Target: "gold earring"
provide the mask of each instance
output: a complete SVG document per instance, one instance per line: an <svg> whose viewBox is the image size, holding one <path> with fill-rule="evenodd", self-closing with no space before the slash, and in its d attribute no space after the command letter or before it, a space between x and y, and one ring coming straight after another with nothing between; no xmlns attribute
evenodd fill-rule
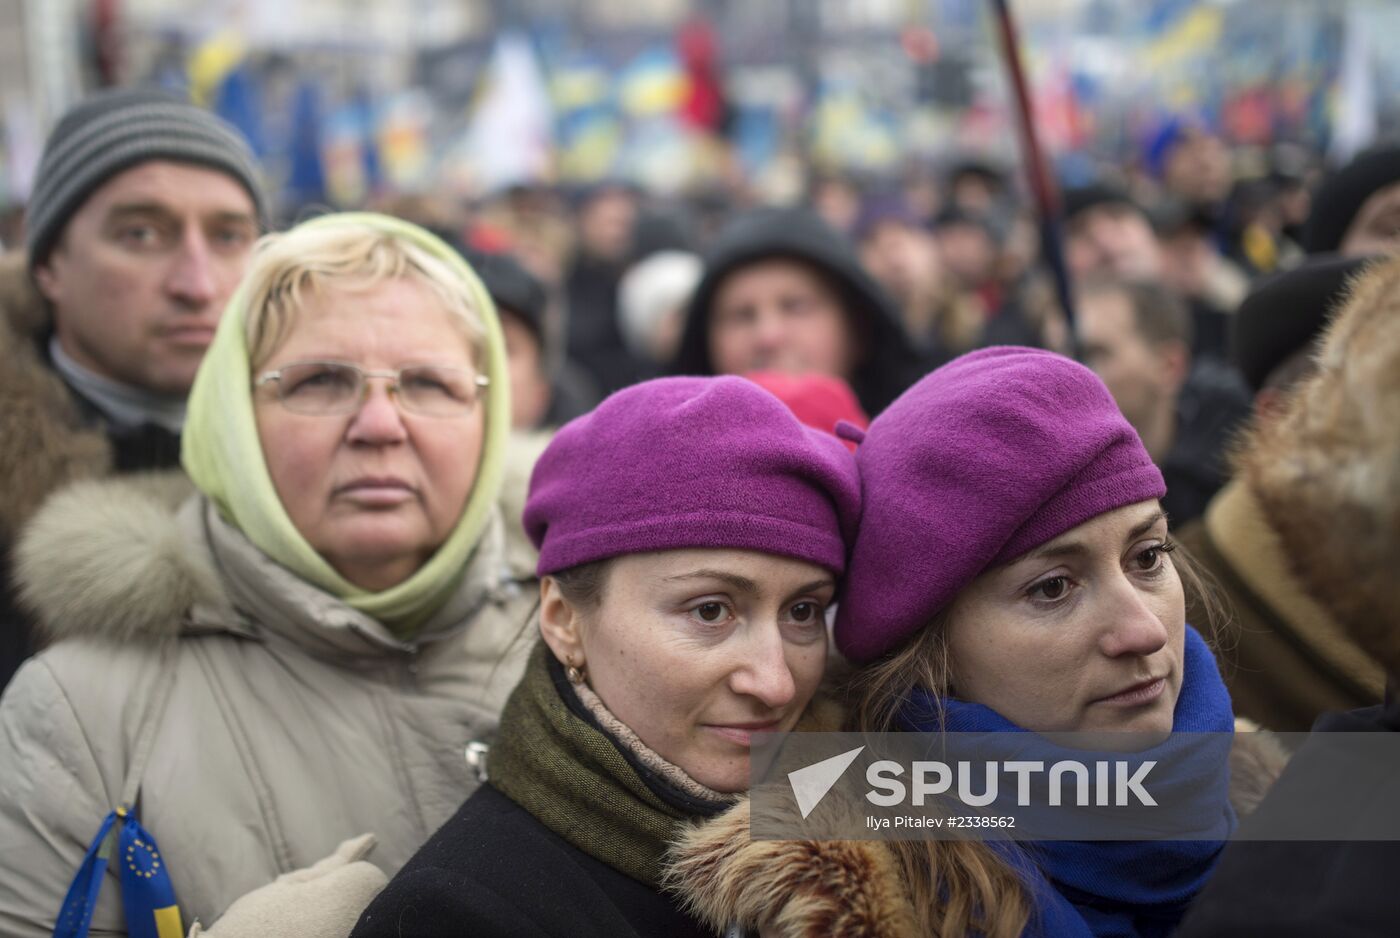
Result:
<svg viewBox="0 0 1400 938"><path fill-rule="evenodd" d="M583 683L585 675L583 669L574 665L573 660L573 656L569 655L566 659L566 678L573 684L578 685Z"/></svg>

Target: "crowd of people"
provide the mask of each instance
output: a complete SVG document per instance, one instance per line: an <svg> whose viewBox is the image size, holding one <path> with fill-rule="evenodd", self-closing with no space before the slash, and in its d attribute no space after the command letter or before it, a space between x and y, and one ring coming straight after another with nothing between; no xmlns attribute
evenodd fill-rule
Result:
<svg viewBox="0 0 1400 938"><path fill-rule="evenodd" d="M801 206L754 206L735 194L664 200L617 181L564 197L547 187L518 187L469 206L426 198L316 215L271 204L246 141L208 111L153 90L104 90L77 103L49 134L26 211L25 245L0 257L0 927L5 935L932 935L1387 935L1400 928L1391 843L1226 844L1279 789L1336 784L1361 807L1397 781L1384 775L1337 778L1308 746L1292 757L1268 732L1400 731L1396 707L1400 460L1395 377L1400 351L1400 166L1400 149L1376 148L1324 173L1283 160L1266 175L1238 180L1221 139L1185 121L1163 130L1136 171L1064 191L1062 229L1072 309L1058 301L1012 170L976 159L894 183L815 173ZM1230 787L1199 807L1209 837L1187 842L1053 842L1025 852L976 841L757 842L748 835L751 734L797 731L1230 733Z"/></svg>

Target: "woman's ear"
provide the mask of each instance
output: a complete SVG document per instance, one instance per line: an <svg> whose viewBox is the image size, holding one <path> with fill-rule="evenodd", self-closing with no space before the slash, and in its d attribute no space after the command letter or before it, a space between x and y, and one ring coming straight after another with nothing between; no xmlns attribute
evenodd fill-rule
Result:
<svg viewBox="0 0 1400 938"><path fill-rule="evenodd" d="M555 579L546 575L540 582L540 629L542 638L552 651L556 659L567 666L583 668L586 662L581 639L580 611L567 600Z"/></svg>

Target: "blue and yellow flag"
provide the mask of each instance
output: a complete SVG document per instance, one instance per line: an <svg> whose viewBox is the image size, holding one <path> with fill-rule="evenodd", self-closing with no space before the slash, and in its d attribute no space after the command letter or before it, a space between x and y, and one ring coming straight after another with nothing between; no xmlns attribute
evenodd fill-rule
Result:
<svg viewBox="0 0 1400 938"><path fill-rule="evenodd" d="M113 845L109 840L117 814L113 812L106 817L89 847L66 896L56 921L53 938L84 938L88 935L91 920Z"/></svg>
<svg viewBox="0 0 1400 938"><path fill-rule="evenodd" d="M118 861L121 865L120 876L125 914L130 938L182 938L185 934L170 878L168 866L151 835L131 816L127 816L120 830Z"/></svg>
<svg viewBox="0 0 1400 938"><path fill-rule="evenodd" d="M116 863L120 882L127 930L130 938L183 938L185 933L169 875L169 868L154 839L142 826L133 814L124 807L111 812L104 820L91 844L65 899L53 934L55 938L86 938L108 863Z"/></svg>

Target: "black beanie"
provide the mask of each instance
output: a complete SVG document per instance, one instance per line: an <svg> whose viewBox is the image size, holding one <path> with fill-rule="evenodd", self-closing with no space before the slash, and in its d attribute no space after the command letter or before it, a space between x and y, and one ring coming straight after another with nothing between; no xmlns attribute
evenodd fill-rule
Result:
<svg viewBox="0 0 1400 938"><path fill-rule="evenodd" d="M1302 238L1305 251L1310 254L1334 252L1339 249L1348 230L1369 197L1390 184L1400 182L1400 147L1391 146L1369 150L1355 157L1350 163L1326 177L1313 195L1311 212L1305 225Z"/></svg>
<svg viewBox="0 0 1400 938"><path fill-rule="evenodd" d="M1062 217L1067 224L1077 216L1092 209L1105 206L1122 207L1131 209L1145 216L1145 211L1132 198L1127 191L1109 183L1095 183L1087 185L1067 188L1062 192Z"/></svg>
<svg viewBox="0 0 1400 938"><path fill-rule="evenodd" d="M251 148L237 130L214 114L162 91L151 89L118 89L99 92L80 101L62 117L49 136L36 173L26 215L28 263L31 270L46 258L68 221L94 191L113 176L142 162L160 159L197 164L226 173L242 185L251 197L259 223L266 228L268 208Z"/></svg>
<svg viewBox="0 0 1400 938"><path fill-rule="evenodd" d="M1374 258L1352 258L1333 255L1322 255L1308 259L1300 266L1265 279L1254 288L1239 307L1234 318L1232 341L1233 355L1251 389L1258 392L1271 372L1297 351L1305 348L1321 333L1333 314L1346 301L1352 283Z"/></svg>
<svg viewBox="0 0 1400 938"><path fill-rule="evenodd" d="M467 248L459 248L479 277L500 312L515 315L535 337L536 341L543 345L547 299L545 286L509 254L488 252Z"/></svg>

